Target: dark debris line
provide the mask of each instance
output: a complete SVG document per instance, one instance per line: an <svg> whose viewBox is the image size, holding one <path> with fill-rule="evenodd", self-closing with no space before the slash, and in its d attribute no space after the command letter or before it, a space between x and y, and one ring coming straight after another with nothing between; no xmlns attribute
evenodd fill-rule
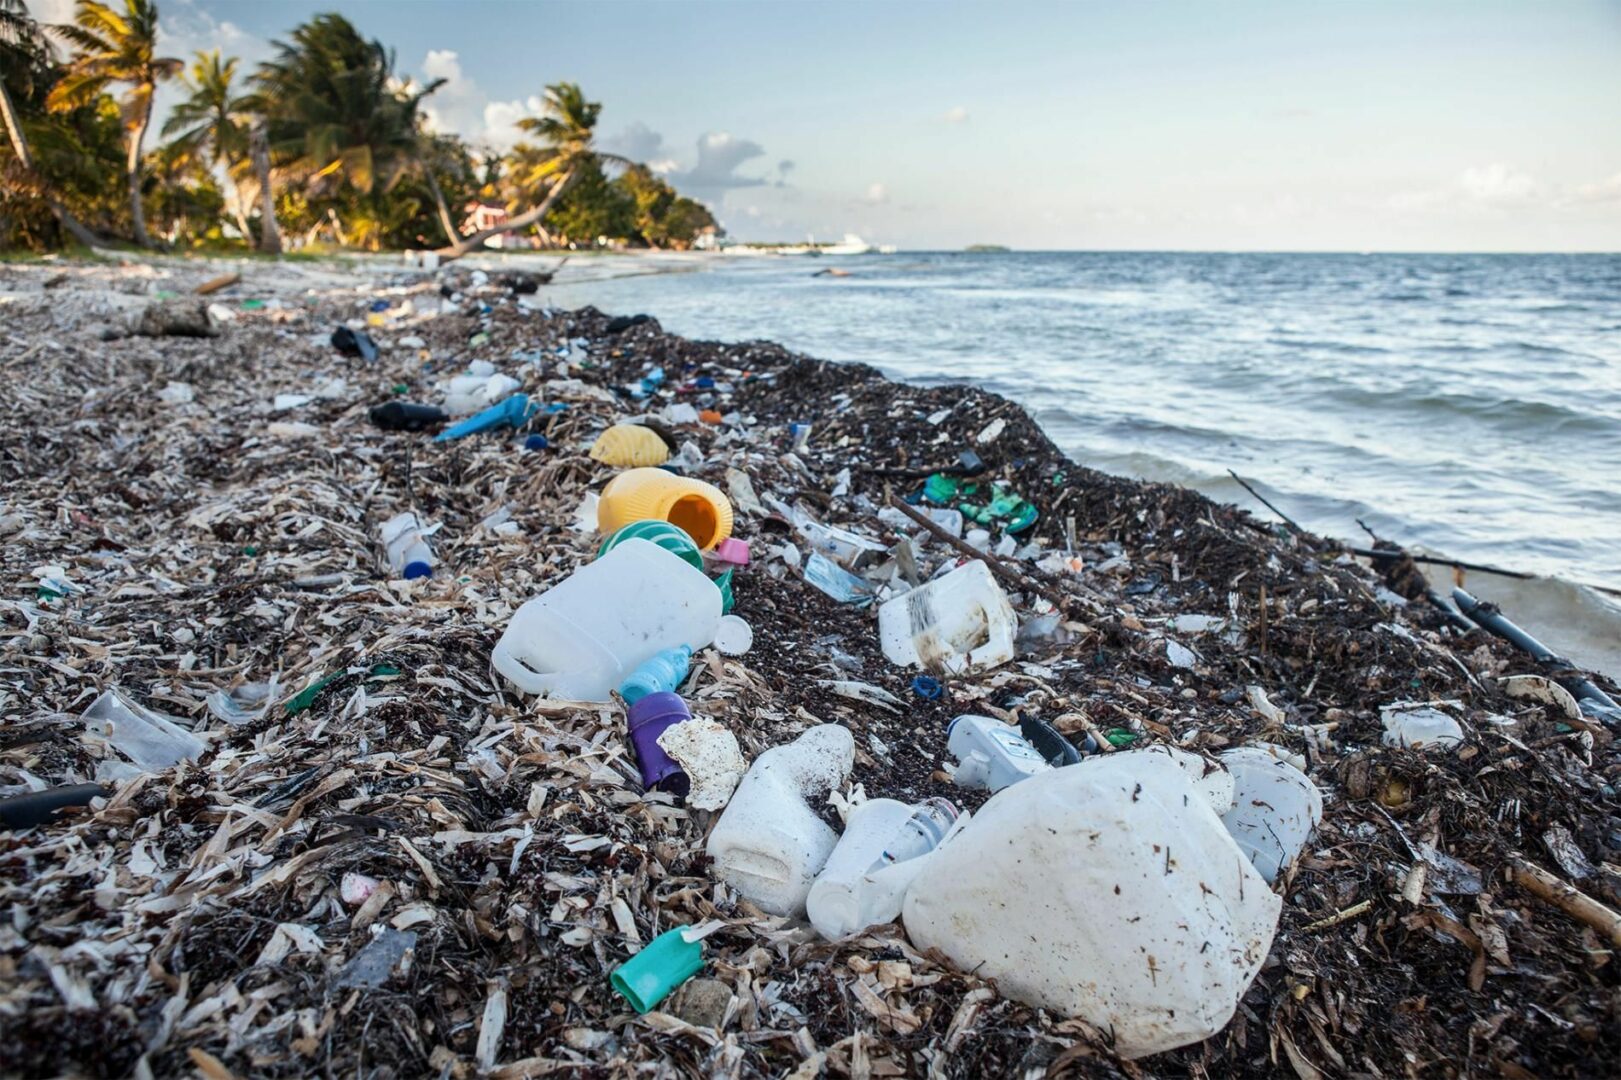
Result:
<svg viewBox="0 0 1621 1080"><path fill-rule="evenodd" d="M1612 736L1501 692L1495 678L1534 670L1501 643L1450 628L1433 609L1397 602L1367 571L1314 538L1282 535L1189 491L1107 477L1066 460L1018 406L973 388L897 386L867 367L815 362L771 344L687 342L646 321L609 336L601 312L524 313L501 288L468 289L463 310L374 337L423 336L439 377L484 357L545 400L557 357L537 371L511 356L585 337L592 364L546 432L553 450L522 453L522 439L485 436L445 445L371 428L365 411L401 382L429 401L416 349L393 346L374 367L318 343L375 297L350 271L254 294L252 265L239 292L286 305L240 312L219 339L100 339L108 299L150 288L140 274L87 265L47 295L41 268L0 266L0 411L0 786L88 781L97 765L76 716L111 685L195 725L211 742L201 761L124 784L102 810L0 838L0 1038L6 1075L177 1075L220 1067L242 1077L476 1075L482 1054L497 1075L629 1075L648 1062L682 1075L1000 1076L1042 1071L1210 1076L1612 1076L1621 1057L1621 991L1610 943L1507 881L1510 858L1520 854L1614 906L1621 839ZM942 774L944 722L959 712L1033 711L1069 732L1126 728L1142 739L1213 751L1262 734L1306 756L1327 798L1326 819L1291 875L1272 956L1230 1025L1205 1043L1122 1066L1078 1024L997 999L985 983L916 954L895 926L835 947L716 898L700 847L710 816L639 791L616 709L566 709L517 697L489 671L488 654L513 608L590 556L593 538L568 528L578 502L612 473L583 454L596 430L637 407L594 388L635 381L652 362L674 383L705 374L742 381L731 405L755 421L743 441L698 424L679 432L709 454L705 477L722 483L726 463L836 524L878 527L852 500L880 506L910 483L872 471L947 463L996 417L1007 426L981 453L993 470L1042 509L1033 534L1059 550L1072 531L1089 569L1076 580L1098 612L1071 624L1073 636L924 702L878 650L874 615L839 606L791 574L770 576L774 524L745 521L758 561L735 584L756 645L740 662L705 654L694 707L732 726L750 757L817 722L844 722L858 737L856 780L873 796L959 795ZM673 926L719 919L705 975L732 987L732 1015L721 1030L682 1024L684 997L640 1020L607 987L627 948ZM1400 700L1454 701L1467 741L1456 755L1382 749L1378 706ZM436 576L408 586L385 580L374 545L377 523L407 507L438 523ZM279 699L348 667L306 710L231 727L207 716L209 692L280 673ZM348 972L376 927L415 943L377 988ZM868 709L819 687L827 677L867 680L909 701L903 715ZM344 391L282 415L268 412L275 393L306 393L323 376L343 376ZM34 569L56 565L84 591L43 600ZM788 422L816 425L801 469L784 458ZM218 269L174 262L157 284L183 291ZM383 883L360 908L339 897L346 873ZM1167 618L1195 613L1228 622L1202 633L1167 630ZM1191 671L1167 662L1166 635L1198 653ZM1252 685L1286 714L1281 728L1250 705ZM193 386L191 405L159 402L171 381ZM478 526L508 504L515 536ZM438 309L437 282L408 292L419 308ZM825 500L847 466L850 497Z"/></svg>

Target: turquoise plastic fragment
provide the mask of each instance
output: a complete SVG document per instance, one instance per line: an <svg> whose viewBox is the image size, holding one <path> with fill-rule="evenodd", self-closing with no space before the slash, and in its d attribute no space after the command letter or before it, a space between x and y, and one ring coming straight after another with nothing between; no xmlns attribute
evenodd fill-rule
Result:
<svg viewBox="0 0 1621 1080"><path fill-rule="evenodd" d="M611 987L626 999L638 1014L645 1014L656 1006L676 988L703 968L702 942L688 942L684 936L684 927L670 930L658 936L610 975Z"/></svg>

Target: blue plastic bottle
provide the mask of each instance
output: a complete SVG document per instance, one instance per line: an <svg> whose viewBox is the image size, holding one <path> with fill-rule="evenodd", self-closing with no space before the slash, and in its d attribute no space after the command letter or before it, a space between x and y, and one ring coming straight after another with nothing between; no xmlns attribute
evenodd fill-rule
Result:
<svg viewBox="0 0 1621 1080"><path fill-rule="evenodd" d="M686 677L690 666L691 650L686 646L676 646L655 655L640 665L621 683L620 692L628 706L653 693L672 693Z"/></svg>

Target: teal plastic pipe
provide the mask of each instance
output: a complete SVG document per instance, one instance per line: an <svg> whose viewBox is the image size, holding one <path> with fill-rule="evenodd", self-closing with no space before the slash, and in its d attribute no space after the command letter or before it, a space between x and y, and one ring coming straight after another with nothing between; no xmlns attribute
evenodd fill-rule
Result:
<svg viewBox="0 0 1621 1080"><path fill-rule="evenodd" d="M613 972L610 977L611 987L626 999L638 1014L645 1014L656 1006L676 988L703 968L702 942L688 942L683 936L686 926L663 933L647 944L643 949Z"/></svg>

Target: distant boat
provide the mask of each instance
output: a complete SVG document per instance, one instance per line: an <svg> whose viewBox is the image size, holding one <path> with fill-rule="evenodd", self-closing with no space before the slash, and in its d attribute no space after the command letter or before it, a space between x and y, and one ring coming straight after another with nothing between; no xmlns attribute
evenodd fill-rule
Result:
<svg viewBox="0 0 1621 1080"><path fill-rule="evenodd" d="M874 248L857 235L846 233L840 243L828 245L820 249L823 254L830 255L860 255L872 253Z"/></svg>

